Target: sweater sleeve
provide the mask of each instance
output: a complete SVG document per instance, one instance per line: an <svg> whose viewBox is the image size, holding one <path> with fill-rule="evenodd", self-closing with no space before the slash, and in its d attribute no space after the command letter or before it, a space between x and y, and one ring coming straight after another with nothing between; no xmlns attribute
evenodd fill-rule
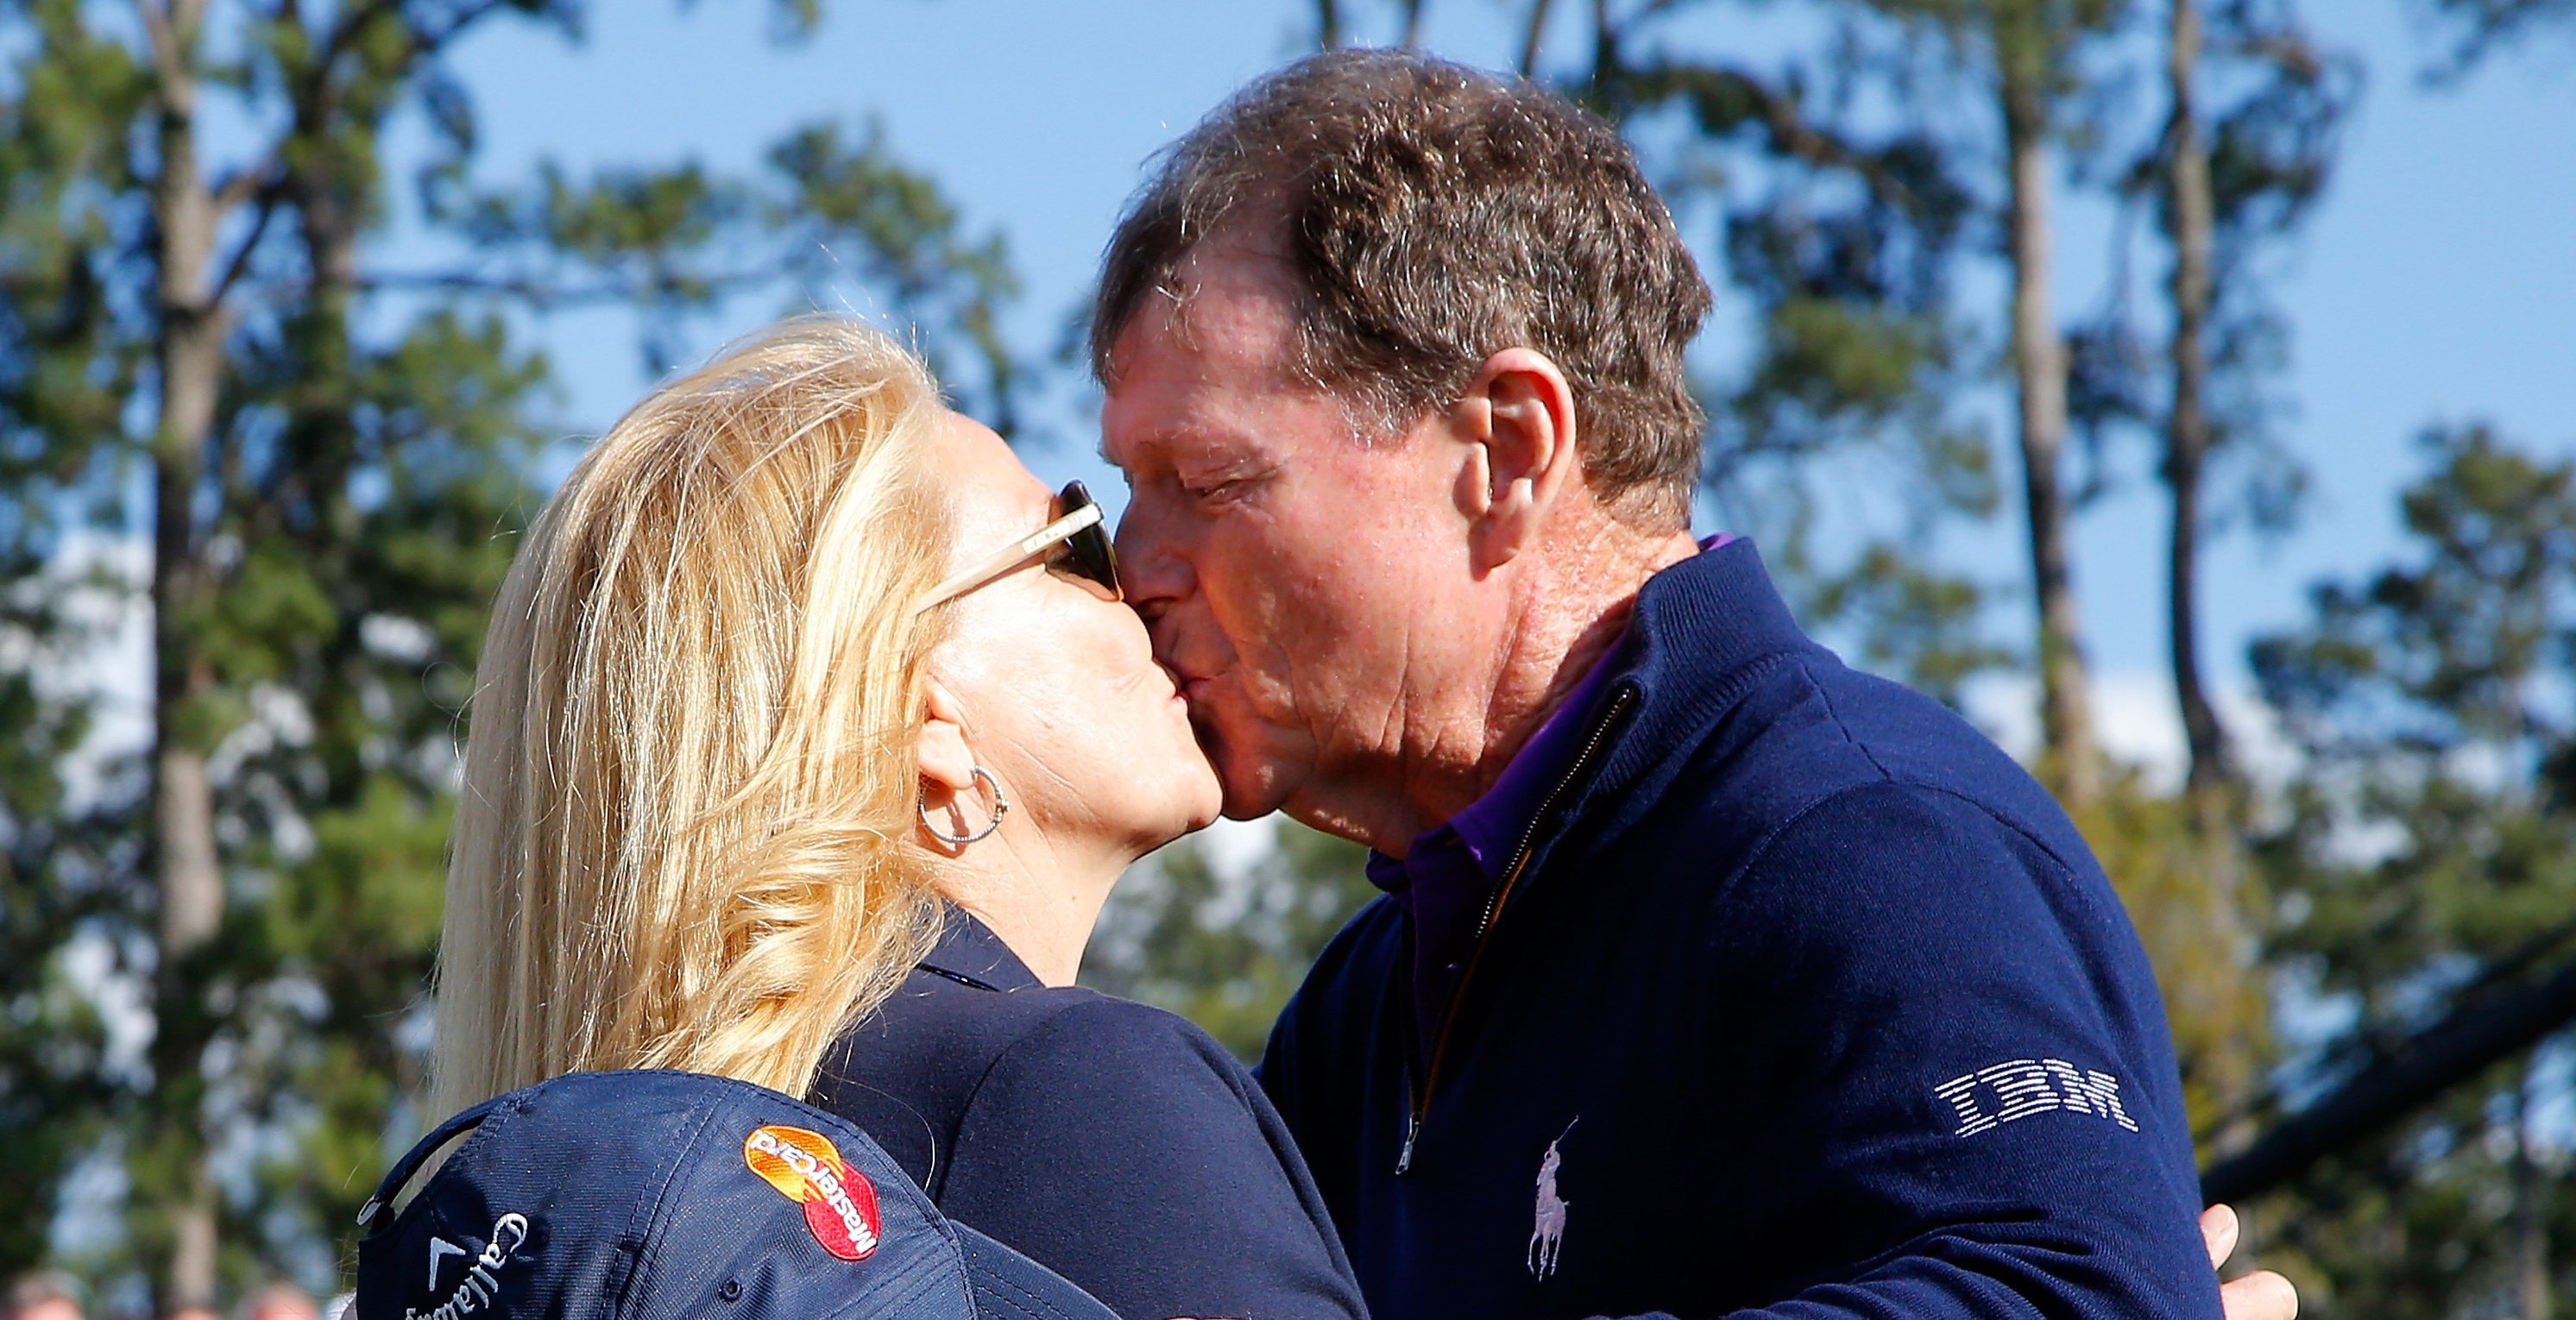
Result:
<svg viewBox="0 0 2576 1320"><path fill-rule="evenodd" d="M938 1193L943 1212L1024 1252L1084 1288L1127 1320L1160 1320L1178 1316L1273 1320L1347 1320L1365 1315L1356 1284L1318 1196L1276 1116L1248 1074L1204 1033L1174 1015L1128 1001L1084 999L1045 1019L1001 1055L976 1090L962 1118Z"/></svg>
<svg viewBox="0 0 2576 1320"><path fill-rule="evenodd" d="M1778 1199L1759 1242L1727 1244L1795 1264L1782 1277L1807 1280L1795 1295L1742 1316L1803 1320L1898 1316L2220 1316L2216 1280L2194 1226L2199 1197L2166 1024L2145 958L2110 887L2088 856L2065 860L1981 806L1937 790L1883 783L1833 797L1785 828L1720 900L1716 934L1727 1035L1752 1047L1723 1061L1744 1076L1722 1121L1761 1135L1742 1154Z"/></svg>

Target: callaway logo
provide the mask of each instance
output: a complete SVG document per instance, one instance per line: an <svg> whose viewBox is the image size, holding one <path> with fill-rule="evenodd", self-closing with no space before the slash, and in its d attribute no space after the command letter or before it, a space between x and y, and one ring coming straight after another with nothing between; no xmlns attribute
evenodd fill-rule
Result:
<svg viewBox="0 0 2576 1320"><path fill-rule="evenodd" d="M864 1260L878 1248L882 1227L874 1184L842 1160L832 1142L820 1133L788 1126L772 1125L755 1129L746 1139L743 1156L748 1167L785 1196L801 1205L808 1229L829 1254L847 1261Z"/></svg>
<svg viewBox="0 0 2576 1320"><path fill-rule="evenodd" d="M440 1268L445 1256L470 1257L470 1262L445 1300L427 1312L407 1306L403 1320L454 1320L494 1306L503 1290L500 1274L531 1234L528 1218L514 1211L500 1216L493 1225L490 1239L478 1255L434 1235L430 1240L427 1291L437 1293Z"/></svg>
<svg viewBox="0 0 2576 1320"><path fill-rule="evenodd" d="M462 1257L469 1254L466 1249L433 1235L430 1242L428 1285L430 1291L437 1291L439 1269L443 1256L450 1255Z"/></svg>

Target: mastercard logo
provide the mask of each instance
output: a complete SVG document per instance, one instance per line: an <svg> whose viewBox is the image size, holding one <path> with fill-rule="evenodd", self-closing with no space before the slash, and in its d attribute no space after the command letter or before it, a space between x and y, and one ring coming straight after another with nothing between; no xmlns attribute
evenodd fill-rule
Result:
<svg viewBox="0 0 2576 1320"><path fill-rule="evenodd" d="M810 1130L780 1125L763 1126L748 1134L743 1151L746 1165L788 1199L800 1204L808 1229L829 1254L846 1261L861 1261L877 1251L883 1225L876 1192L870 1180L844 1162L829 1138Z"/></svg>

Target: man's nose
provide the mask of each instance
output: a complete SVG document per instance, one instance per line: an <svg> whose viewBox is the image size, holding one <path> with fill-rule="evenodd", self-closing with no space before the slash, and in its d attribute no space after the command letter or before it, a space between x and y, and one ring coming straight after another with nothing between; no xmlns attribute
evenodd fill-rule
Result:
<svg viewBox="0 0 2576 1320"><path fill-rule="evenodd" d="M1113 537L1127 601L1151 624L1172 604L1187 595L1193 583L1185 546L1172 532L1173 522L1150 494L1141 490L1132 495Z"/></svg>

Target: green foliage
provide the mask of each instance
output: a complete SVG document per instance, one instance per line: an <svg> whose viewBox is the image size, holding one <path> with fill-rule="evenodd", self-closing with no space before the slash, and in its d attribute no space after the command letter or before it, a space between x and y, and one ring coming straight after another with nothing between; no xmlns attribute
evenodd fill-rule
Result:
<svg viewBox="0 0 2576 1320"><path fill-rule="evenodd" d="M2283 240L2295 234L2324 195L2362 80L2354 58L2320 44L2287 3L2211 5L2197 82L2221 91L2198 108L2207 147L2212 224L2211 297L2206 331L2209 378L2203 391L2213 474L2222 484L2203 498L2210 534L2235 526L2278 535L2293 525L2308 482L2303 466L2279 442L2279 379L2287 367L2289 329L2270 299L2269 277ZM2108 450L2126 439L2162 455L2173 381L2127 288L2117 288L2105 308L2074 330L2073 418L2100 474L2115 466ZM2120 205L2152 213L2170 243L2173 223L2167 176L2173 150L2170 126L2110 144L2104 180ZM2089 494L2107 493L2098 476Z"/></svg>
<svg viewBox="0 0 2576 1320"><path fill-rule="evenodd" d="M104 1090L94 1079L101 1055L101 1027L96 1014L64 976L56 959L14 965L6 984L9 1018L5 1041L0 1041L0 1130L0 1158L25 1187L49 1190L58 1186L103 1128L98 1109ZM0 1267L14 1275L47 1259L55 1201L48 1195L13 1208L0 1223Z"/></svg>
<svg viewBox="0 0 2576 1320"><path fill-rule="evenodd" d="M608 303L632 310L650 374L674 364L683 327L850 299L912 324L965 405L1010 432L1030 382L998 319L1017 289L1006 254L870 121L799 124L753 161L545 162L522 178L482 173L476 109L449 57L460 36L514 20L578 35L600 10L573 0L253 7L219 2L182 63L248 141L204 180L231 210L201 283L223 325L217 410L194 467L151 414L188 312L167 296L154 206L165 77L129 23L77 0L0 3L0 800L0 1165L19 1194L0 1206L0 1275L43 1258L57 1190L76 1161L121 1159L135 1176L123 1234L83 1268L127 1296L163 1264L183 1204L165 1173L224 1147L221 1274L234 1291L283 1268L323 1282L372 1171L427 1115L412 1113L456 748L487 603L537 495L528 483L553 420L549 365L511 332L523 313ZM1757 533L1804 617L1878 668L1955 703L1975 678L2028 663L1987 627L2010 588L1951 571L1944 540L2001 509L1990 437L2006 337L1957 293L1994 272L2003 193L1996 92L2007 84L2075 168L2063 183L2163 220L2170 142L2132 92L2155 81L2158 7L2099 0L1808 0L1817 40L1759 66L1688 18L1761 4L1654 0L1592 6L1590 48L1532 62L1632 135L1751 345L1740 362L1700 364L1712 424L1702 489L1728 528ZM2321 586L2308 624L2256 648L2255 668L2299 759L2276 797L2194 800L2117 773L2078 820L2116 881L2163 980L2195 1125L2226 1145L2440 1015L2576 954L2576 478L2475 427L2428 436L2429 474L2405 494L2409 557L2359 581ZM2496 1312L2565 1284L2576 1187L2539 1119L2571 1091L2565 1041L2497 1069L2258 1208L2263 1263L2293 1271L2315 1312L2404 1316ZM2267 255L2322 199L2358 78L2277 0L2211 3L2205 64L2217 290L2210 326L2214 532L2287 525L2303 478L2273 436L2288 327L2266 300ZM1085 981L1186 1013L1247 1059L1329 935L1372 895L1357 847L1283 823L1276 848L1235 870L1184 840L1129 875L1104 917ZM157 670L190 677L158 713L171 744L210 752L226 911L204 951L156 968L151 759L98 744L97 624L165 592ZM2124 288L2071 330L2070 411L2094 458L2076 499L2108 491L2116 445L2159 440L2171 380ZM2568 0L2419 0L2448 43L2442 72L2576 14ZM151 1074L110 1056L106 988L161 987ZM430 268L388 269L374 244L390 219L414 212L451 244ZM188 525L156 544L149 506L156 481L188 483ZM772 0L765 12L783 40L813 31L820 0ZM424 159L388 155L387 125L414 113L431 131ZM1368 30L1415 30L1424 6L1396 0ZM2278 994L2298 1029L2282 1058L2268 1012ZM1362 7L1318 5L1332 36Z"/></svg>
<svg viewBox="0 0 2576 1320"><path fill-rule="evenodd" d="M2576 920L2576 822L2561 776L2576 750L2576 712L2567 709L2565 685L2576 669L2576 468L2534 461L2481 426L2428 433L2423 442L2436 470L2404 493L2405 524L2422 557L2355 584L2320 584L2310 629L2261 641L2253 657L2266 693L2311 764L2273 849L2284 896L2300 895L2303 919L2280 932L2281 948L2316 957L2320 990L2356 998L2364 1032L2420 1021L2426 991L2446 992L2483 967Z"/></svg>
<svg viewBox="0 0 2576 1320"><path fill-rule="evenodd" d="M2232 834L2208 829L2188 795L2156 791L2133 771L2113 777L2100 799L2074 817L2112 882L2147 951L2162 993L2184 1088L2187 1116L2203 1144L2233 1145L2245 1137L2242 1103L2250 1084L2274 1058L2267 969L2254 960L2247 915L2256 907L2242 886L2225 883L2240 870Z"/></svg>
<svg viewBox="0 0 2576 1320"><path fill-rule="evenodd" d="M1019 290L1000 237L974 234L930 176L904 163L874 124L855 135L829 122L797 126L763 154L763 170L747 176L722 176L702 164L606 167L583 180L551 160L540 165L534 183L476 189L461 164L441 172L427 192L432 212L453 222L480 255L470 269L418 281L431 287L503 290L541 308L606 301L626 301L642 315L644 370L656 375L674 364L679 331L692 317L725 309L747 292L783 293L787 311L810 310L856 283L917 333L944 385L1006 437L1014 433L1023 366L1000 334L999 311Z"/></svg>
<svg viewBox="0 0 2576 1320"><path fill-rule="evenodd" d="M1694 245L1715 255L1710 274L1748 303L1756 339L1747 366L1732 379L1702 382L1711 421L1701 485L1724 527L1757 536L1804 620L1856 640L1867 659L1954 701L1963 682L2010 659L1985 633L1989 589L1928 555L1947 523L1992 517L1999 499L1989 437L1959 406L1977 384L1976 329L1953 304L1953 278L1973 249L1980 204L1937 117L1874 113L1871 95L1908 83L1914 62L1903 28L1853 4L1818 7L1839 25L1830 47L1759 69L1671 32L1687 6L1643 6L1624 19L1597 11L1592 64L1561 86L1628 128L1643 144ZM1691 231L1702 216L1717 221L1707 242Z"/></svg>
<svg viewBox="0 0 2576 1320"><path fill-rule="evenodd" d="M97 249L126 220L114 196L131 183L118 134L137 102L142 73L122 46L89 38L70 3L33 4L17 19L55 59L19 56L0 69L0 491L0 734L0 1162L18 1193L0 1204L0 1275L33 1265L45 1254L58 1182L101 1135L112 1091L100 1013L70 975L77 941L89 933L92 958L109 952L93 938L120 904L111 875L121 851L112 820L70 791L61 768L93 724L95 699L69 679L91 637L80 621L81 599L113 584L69 551L90 509L114 501L95 484L114 478L124 457L118 426L144 356L122 333L134 312L115 298L113 261Z"/></svg>
<svg viewBox="0 0 2576 1320"><path fill-rule="evenodd" d="M2308 627L2261 641L2253 657L2267 696L2302 754L2303 769L2259 855L2283 910L2273 954L2313 995L2349 1014L2350 1024L2313 1044L2292 1076L2327 1083L2448 1011L2576 956L2576 756L2576 464L2540 462L2481 426L2433 430L2422 442L2432 470L2402 495L2410 555L2360 582L2320 584ZM2576 1203L2562 1171L2566 1151L2542 1132L2533 1111L2568 1088L2563 1042L2505 1063L2389 1136L2342 1155L2281 1198L2271 1218L2344 1314L2454 1314L2562 1286Z"/></svg>
<svg viewBox="0 0 2576 1320"><path fill-rule="evenodd" d="M1978 628L1983 600L1973 584L1929 570L1891 545L1873 544L1849 572L1825 582L1817 595L1814 613L1826 619L1858 619L1860 664L1896 678L1955 707L1961 703L1964 685L1976 675L2007 666L2011 654L1980 639Z"/></svg>
<svg viewBox="0 0 2576 1320"><path fill-rule="evenodd" d="M179 1226L201 1212L188 1174L221 1150L214 1285L226 1296L287 1270L328 1286L354 1208L393 1149L424 1121L403 1099L417 1088L462 713L490 600L538 496L530 477L556 422L548 366L510 331L515 314L587 299L634 305L647 338L742 295L809 300L851 286L982 362L969 395L1006 418L1016 377L993 324L1013 281L998 242L973 236L930 179L901 165L880 133L803 129L752 174L659 163L488 184L475 178L475 109L446 60L467 33L519 18L578 34L587 8L567 0L258 7L213 3L203 25L128 22L71 0L0 6L0 566L0 1017L0 1159L14 1194L0 1208L0 1276L42 1257L62 1181L76 1160L122 1158L131 1177L123 1235L86 1265L107 1292L172 1299L206 1283L172 1276ZM157 960L169 826L152 809L165 767L145 749L84 743L94 703L156 675L161 746L204 754L221 895L217 932L191 951ZM416 109L434 130L416 206L465 256L436 270L380 270L373 240L406 203L387 125ZM158 613L149 672L103 682L84 621ZM212 416L198 434L158 413L195 331L216 334ZM98 997L150 985L151 1071L109 1059ZM245 126L224 155L189 135L191 98ZM786 0L771 8L783 36L811 31L819 4ZM192 203L208 215L201 269L185 246ZM162 486L186 491L160 520L153 497Z"/></svg>
<svg viewBox="0 0 2576 1320"><path fill-rule="evenodd" d="M2543 34L2553 25L2566 25L2576 18L2576 0L2417 0L2416 7L2430 13L2448 44L2427 67L2436 81L2461 77L2498 51Z"/></svg>
<svg viewBox="0 0 2576 1320"><path fill-rule="evenodd" d="M2535 1280L2526 1280L2520 1238L2526 1220L2561 1262L2576 1234L2576 1202L2561 1158L2521 1168L2522 1147L2514 1136L2523 1066L2511 1062L2456 1090L2415 1124L2343 1153L2254 1215L2250 1230L2262 1240L2264 1263L2297 1279L2304 1314L2364 1317L2526 1315L2527 1282L2539 1282L2543 1301L2576 1286L2570 1271L2544 1258Z"/></svg>

